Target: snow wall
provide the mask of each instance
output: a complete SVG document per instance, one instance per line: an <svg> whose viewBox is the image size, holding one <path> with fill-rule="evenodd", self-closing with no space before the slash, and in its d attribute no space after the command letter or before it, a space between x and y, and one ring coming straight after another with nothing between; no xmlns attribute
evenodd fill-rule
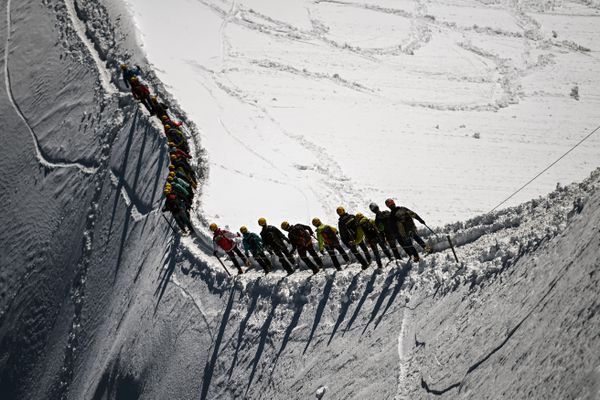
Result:
<svg viewBox="0 0 600 400"><path fill-rule="evenodd" d="M305 271L287 279L277 273L265 277L253 272L232 281L205 256L206 240L174 237L160 215L161 193L167 162L164 140L157 125L131 99L115 77L117 62L125 56L142 61L117 4L76 1L3 1L1 24L4 84L0 90L2 141L0 152L2 227L0 238L0 391L2 399L96 399L299 398L350 399L489 398L596 399L600 390L599 315L600 171L582 183L559 188L548 197L439 229L435 246L438 251L417 264L393 263L380 273L351 266L341 273L326 272L312 277ZM447 249L445 233L453 236L462 263L455 263ZM193 142L194 151L203 172L201 145ZM153 80L153 89L167 96L159 81Z"/></svg>

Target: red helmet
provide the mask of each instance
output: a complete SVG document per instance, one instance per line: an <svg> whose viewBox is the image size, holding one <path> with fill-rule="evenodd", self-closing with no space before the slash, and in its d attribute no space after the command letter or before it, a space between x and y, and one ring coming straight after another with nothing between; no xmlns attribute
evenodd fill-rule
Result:
<svg viewBox="0 0 600 400"><path fill-rule="evenodd" d="M385 203L388 208L392 208L395 207L395 203L393 199L389 198L387 199L386 199Z"/></svg>

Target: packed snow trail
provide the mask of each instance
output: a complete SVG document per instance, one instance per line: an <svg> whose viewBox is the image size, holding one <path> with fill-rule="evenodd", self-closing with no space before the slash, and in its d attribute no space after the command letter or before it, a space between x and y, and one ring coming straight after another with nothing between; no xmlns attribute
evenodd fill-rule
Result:
<svg viewBox="0 0 600 400"><path fill-rule="evenodd" d="M112 83L111 80L111 74L104 66L105 63L101 60L98 52L87 36L86 32L86 28L83 22L79 19L74 1L76 0L64 0L68 14L74 29L82 43L84 44L88 51L98 72L99 82L103 89L106 96L108 97L118 93L118 91Z"/></svg>

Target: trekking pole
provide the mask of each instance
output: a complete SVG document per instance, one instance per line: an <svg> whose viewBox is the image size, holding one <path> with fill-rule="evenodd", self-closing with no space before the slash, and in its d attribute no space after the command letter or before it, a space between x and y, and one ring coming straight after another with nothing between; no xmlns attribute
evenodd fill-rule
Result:
<svg viewBox="0 0 600 400"><path fill-rule="evenodd" d="M451 249L455 259L458 264L459 262L454 246L452 242L449 234L447 234L446 237ZM425 224L423 224L429 231L435 235L437 234L430 228L430 227Z"/></svg>
<svg viewBox="0 0 600 400"><path fill-rule="evenodd" d="M169 221L164 215L165 214L161 214L167 223L175 233L178 233L173 226Z"/></svg>
<svg viewBox="0 0 600 400"><path fill-rule="evenodd" d="M231 277L231 274L230 273L223 262L222 261L219 256L215 254L215 256L219 262L223 267L225 270L227 274L227 275Z"/></svg>
<svg viewBox="0 0 600 400"><path fill-rule="evenodd" d="M458 264L459 262L457 255L455 251L454 246L451 240L450 235L446 235L446 237L448 241L452 251L455 259Z"/></svg>

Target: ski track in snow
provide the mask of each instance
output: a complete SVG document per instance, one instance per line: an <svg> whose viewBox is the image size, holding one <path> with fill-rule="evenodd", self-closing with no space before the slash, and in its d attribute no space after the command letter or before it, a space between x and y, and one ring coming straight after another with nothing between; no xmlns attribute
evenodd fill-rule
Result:
<svg viewBox="0 0 600 400"><path fill-rule="evenodd" d="M95 166L87 165L83 162L70 162L63 160L51 161L42 149L36 134L24 115L14 97L10 78L9 63L9 58L11 39L12 20L11 15L11 4L12 0L7 0L6 11L6 17L7 29L4 56L4 66L5 88L7 93L7 97L13 108L28 130L33 140L36 157L39 163L47 169L74 168L85 174L95 174L99 168Z"/></svg>

